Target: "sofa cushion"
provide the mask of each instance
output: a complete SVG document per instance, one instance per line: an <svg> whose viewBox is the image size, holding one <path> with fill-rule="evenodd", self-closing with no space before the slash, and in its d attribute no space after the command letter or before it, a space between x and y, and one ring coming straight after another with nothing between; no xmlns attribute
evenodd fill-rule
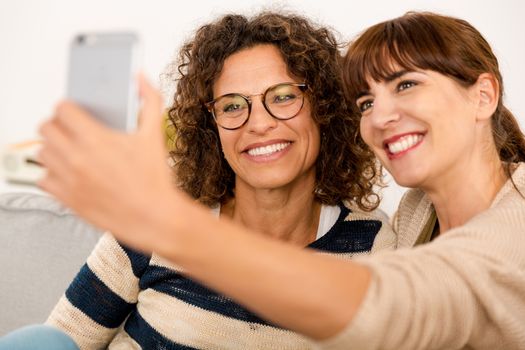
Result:
<svg viewBox="0 0 525 350"><path fill-rule="evenodd" d="M0 323L0 336L23 325L44 322L54 306L84 262L100 237L101 232L81 220L49 196L31 193L0 193L0 308L1 312Z"/></svg>

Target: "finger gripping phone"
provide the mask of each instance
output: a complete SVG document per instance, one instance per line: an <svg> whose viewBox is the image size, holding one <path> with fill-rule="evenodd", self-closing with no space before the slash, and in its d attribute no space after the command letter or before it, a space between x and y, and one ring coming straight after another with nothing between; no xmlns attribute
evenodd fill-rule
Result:
<svg viewBox="0 0 525 350"><path fill-rule="evenodd" d="M136 80L139 63L139 40L136 34L128 32L120 33L85 33L75 36L70 45L69 69L67 87L67 98L74 101L103 123L112 128L124 131L131 131L136 128L138 111L138 94Z"/></svg>

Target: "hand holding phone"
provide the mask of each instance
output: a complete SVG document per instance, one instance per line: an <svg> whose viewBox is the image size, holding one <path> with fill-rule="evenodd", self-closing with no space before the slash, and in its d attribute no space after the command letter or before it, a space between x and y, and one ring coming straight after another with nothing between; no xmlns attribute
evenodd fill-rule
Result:
<svg viewBox="0 0 525 350"><path fill-rule="evenodd" d="M140 124L135 132L129 133L116 132L97 123L75 104L66 102L58 105L55 111L55 116L42 125L40 130L43 140L42 148L37 159L48 170L39 183L40 188L49 193L91 223L113 233L125 232L131 236L122 236L123 242L135 247L145 238L144 234L151 232L151 222L148 218L141 224L145 216L153 218L158 216L158 206L163 207L162 203L169 202L170 194L174 190L172 169L168 166L162 125L163 104L161 94L143 78L139 78L142 103ZM183 207L192 200L183 198ZM152 207L151 203L159 204Z"/></svg>
<svg viewBox="0 0 525 350"><path fill-rule="evenodd" d="M138 113L138 91L136 79L138 70L139 42L137 35L130 33L88 33L75 36L70 45L70 55L67 88L67 97L75 102L104 124L112 128L124 131L131 131L136 128ZM29 184L34 184L44 175L44 171L35 159L40 147L40 142L35 142L12 145L0 151L0 177L10 182Z"/></svg>

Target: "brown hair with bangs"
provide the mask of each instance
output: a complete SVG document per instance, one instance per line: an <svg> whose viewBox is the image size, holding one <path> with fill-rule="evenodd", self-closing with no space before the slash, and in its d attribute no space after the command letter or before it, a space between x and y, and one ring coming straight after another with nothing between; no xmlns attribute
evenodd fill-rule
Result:
<svg viewBox="0 0 525 350"><path fill-rule="evenodd" d="M507 163L506 171L510 178L510 164L525 161L525 138L514 116L502 103L503 83L497 59L488 43L474 27L464 20L426 12L408 12L404 16L372 26L361 34L350 46L343 63L343 78L345 85L345 91L350 103L354 104L361 93L369 90L367 79L382 81L393 73L395 65L407 70L421 69L434 71L452 78L464 87L472 86L482 73L490 73L498 81L500 97L497 108L492 117L492 132L497 151L501 160Z"/></svg>
<svg viewBox="0 0 525 350"><path fill-rule="evenodd" d="M202 104L213 99L212 88L222 69L225 59L238 51L261 44L271 44L278 48L290 72L304 81L308 85L307 96L312 107L312 117L320 127L321 143L319 155L316 161L316 187L313 194L318 202L334 205L344 200L352 201L362 209L367 210L375 208L378 203L378 197L372 189L378 173L376 159L357 135L359 123L344 97L342 84L340 47L330 30L315 24L301 16L270 12L263 12L251 18L241 15L229 14L199 28L191 39L183 45L167 77L173 77L177 84L174 102L168 113L176 134L170 154L174 163L177 185L198 201L209 206L224 202L234 196L235 174L223 156L216 122Z"/></svg>

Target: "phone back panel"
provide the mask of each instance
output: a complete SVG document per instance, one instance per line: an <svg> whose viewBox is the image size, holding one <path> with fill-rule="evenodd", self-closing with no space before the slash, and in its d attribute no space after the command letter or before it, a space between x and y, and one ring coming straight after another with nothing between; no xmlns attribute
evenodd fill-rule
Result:
<svg viewBox="0 0 525 350"><path fill-rule="evenodd" d="M101 121L112 128L130 131L136 127L138 100L135 81L137 63L138 37L132 33L103 33L99 34L92 34L78 35L71 44L67 94L68 98L78 103Z"/></svg>

